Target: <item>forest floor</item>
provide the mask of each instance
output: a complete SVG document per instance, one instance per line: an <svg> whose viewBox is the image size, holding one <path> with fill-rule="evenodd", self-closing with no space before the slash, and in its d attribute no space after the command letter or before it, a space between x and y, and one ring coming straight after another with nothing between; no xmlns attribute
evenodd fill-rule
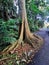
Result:
<svg viewBox="0 0 49 65"><path fill-rule="evenodd" d="M37 49L32 48L29 44L26 43L22 47L20 44L19 47L14 51L15 54L12 54L12 55L11 54L10 55L5 55L3 56L3 59L0 60L0 65L16 65L17 64L18 65L19 64L19 59L20 61L26 61L27 60L27 64L28 62L33 61L31 59L34 57L35 54L37 52ZM24 64L20 64L20 65L24 65ZM12 51L12 53L14 52ZM18 53L16 54L16 52ZM18 56L16 57L16 55ZM21 57L20 59L19 57ZM30 60L28 61L28 59ZM40 35L41 36L41 35ZM18 51L18 52L17 51ZM23 53L23 54L22 53ZM16 57L16 58L15 58ZM18 58L17 57L18 57ZM1 61L2 60L2 61Z"/></svg>

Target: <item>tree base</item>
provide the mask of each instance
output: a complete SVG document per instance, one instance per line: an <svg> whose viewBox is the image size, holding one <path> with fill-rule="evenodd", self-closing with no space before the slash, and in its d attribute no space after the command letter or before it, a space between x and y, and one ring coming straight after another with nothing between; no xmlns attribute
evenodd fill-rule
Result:
<svg viewBox="0 0 49 65"><path fill-rule="evenodd" d="M27 39L26 37L26 39L21 41L20 39L14 44L9 46L1 52L3 53L1 54L5 55L10 54L15 54L16 52L16 57L17 57L22 60L20 61L23 62L29 63L34 56L37 51L38 53L38 51L42 45L43 43L43 39L39 36L38 36L35 34L33 34L33 38L30 39L30 38Z"/></svg>

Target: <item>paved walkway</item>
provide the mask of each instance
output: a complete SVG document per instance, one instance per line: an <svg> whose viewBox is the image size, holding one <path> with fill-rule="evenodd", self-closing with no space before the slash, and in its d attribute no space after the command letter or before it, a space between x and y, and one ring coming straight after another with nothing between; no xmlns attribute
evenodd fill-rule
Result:
<svg viewBox="0 0 49 65"><path fill-rule="evenodd" d="M35 34L37 34L41 36L42 38L43 36L44 42L44 43L41 49L40 50L35 56L32 61L33 62L27 65L49 65L49 36L45 30L40 30L40 31Z"/></svg>

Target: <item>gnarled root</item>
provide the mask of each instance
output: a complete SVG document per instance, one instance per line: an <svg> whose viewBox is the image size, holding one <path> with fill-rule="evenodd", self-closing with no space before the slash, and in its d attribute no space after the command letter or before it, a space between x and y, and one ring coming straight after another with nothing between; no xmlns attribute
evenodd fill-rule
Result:
<svg viewBox="0 0 49 65"><path fill-rule="evenodd" d="M38 36L35 34L31 35L33 36L28 36L30 35L26 36L26 41L36 50L38 50L40 48L43 43L43 39L39 36Z"/></svg>
<svg viewBox="0 0 49 65"><path fill-rule="evenodd" d="M5 54L5 55L10 53L10 54L16 53L19 56L19 58L21 58L22 61L23 58L25 58L26 62L28 62L32 56L34 56L34 54L38 51L42 44L43 44L43 39L39 36L35 34L32 34L27 26L25 26L25 21L22 23L21 33L19 39L17 40L18 41L12 44L12 45L10 45L5 49L2 51L3 56ZM24 53L27 53L25 54L25 57L23 57L23 55ZM29 46L26 48L26 45ZM19 48L19 47L21 47ZM27 49L27 48L29 48ZM21 50L19 51L19 50ZM28 29L27 29L28 28ZM25 49L24 48L25 48ZM31 51L32 50L32 51ZM31 51L31 52L30 52ZM30 55L29 55L30 54ZM29 56L28 55L29 55ZM31 57L30 56L31 56ZM26 57L26 58L25 57Z"/></svg>
<svg viewBox="0 0 49 65"><path fill-rule="evenodd" d="M7 54L9 54L7 53L13 54L15 50L22 42L22 40L20 44L19 40L18 39L18 41L11 45L10 45L1 52L1 54L4 54L2 55Z"/></svg>

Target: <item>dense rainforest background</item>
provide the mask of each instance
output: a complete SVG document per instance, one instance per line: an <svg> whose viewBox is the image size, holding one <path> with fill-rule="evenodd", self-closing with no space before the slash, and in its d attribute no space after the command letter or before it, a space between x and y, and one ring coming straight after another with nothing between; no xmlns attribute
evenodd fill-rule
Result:
<svg viewBox="0 0 49 65"><path fill-rule="evenodd" d="M0 51L10 44L16 41L17 40L19 35L18 36L19 31L18 33L19 29L19 25L21 22L21 12L20 14L21 10L21 6L19 10L19 5L21 5L20 2L19 2L16 0L17 1L13 0L9 0L11 1L7 0L2 1L4 0L0 0ZM36 19L37 14L41 14L43 17L43 12L38 9L38 7L42 2L43 6L45 4L41 1L29 0L30 1L26 1L26 5L28 18L30 29L32 32L36 31L37 30L41 27L43 27L43 22L40 21ZM18 9L18 13L17 11ZM15 4L16 4L16 5L15 6Z"/></svg>
<svg viewBox="0 0 49 65"><path fill-rule="evenodd" d="M19 36L20 32L20 28L22 24L22 16L21 18L22 14L21 16L22 11L22 7L21 3L22 5L21 0L0 0L0 51L1 51L7 47L15 42L17 41L15 40L19 40L18 39L20 35ZM25 3L27 15L28 19L27 17L29 26L31 32L33 33L37 31L41 28L43 28L44 24L44 19L43 21L45 14L46 16L45 12L47 11L48 14L49 8L47 6L45 1L43 0L27 0L25 1L26 5ZM1 56L0 56L1 59L3 57ZM10 63L9 65L11 65ZM41 17L42 17L42 18L41 19Z"/></svg>

